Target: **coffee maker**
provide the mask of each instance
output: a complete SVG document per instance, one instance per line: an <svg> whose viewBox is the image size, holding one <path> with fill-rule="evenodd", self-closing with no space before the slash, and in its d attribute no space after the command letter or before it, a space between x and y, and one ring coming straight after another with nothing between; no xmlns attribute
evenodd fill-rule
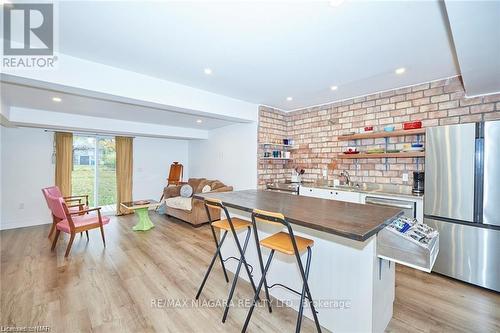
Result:
<svg viewBox="0 0 500 333"><path fill-rule="evenodd" d="M412 193L418 195L422 195L424 192L424 172L420 171L421 172L413 172L413 182Z"/></svg>

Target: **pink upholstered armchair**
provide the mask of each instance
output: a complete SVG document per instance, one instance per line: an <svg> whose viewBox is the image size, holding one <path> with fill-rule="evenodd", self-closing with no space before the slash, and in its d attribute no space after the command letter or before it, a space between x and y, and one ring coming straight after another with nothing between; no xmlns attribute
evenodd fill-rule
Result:
<svg viewBox="0 0 500 333"><path fill-rule="evenodd" d="M70 212L82 211L88 209L88 195L84 195L72 196L63 197L60 189L56 186L50 186L52 187L43 188L42 191L46 201L49 209L52 211L48 198L49 195L55 197L64 199ZM56 225L59 221L53 213L52 216L53 221L48 237L49 238L51 237L55 229ZM86 201L82 202L83 198Z"/></svg>
<svg viewBox="0 0 500 333"><path fill-rule="evenodd" d="M74 238L76 233L86 232L88 237L88 230L100 228L102 239L105 247L105 239L103 226L109 223L109 217L105 216L101 216L100 207L75 211L71 212L68 208L65 200L61 197L57 197L47 194L47 202L55 218L58 221L55 226L56 233L52 245L51 249L54 250L61 231L70 235L70 239L65 254L65 258L69 255Z"/></svg>

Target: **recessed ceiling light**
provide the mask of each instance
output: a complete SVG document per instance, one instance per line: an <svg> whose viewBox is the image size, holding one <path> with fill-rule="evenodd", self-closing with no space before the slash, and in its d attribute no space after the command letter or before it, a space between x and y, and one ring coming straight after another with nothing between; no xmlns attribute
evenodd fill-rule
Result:
<svg viewBox="0 0 500 333"><path fill-rule="evenodd" d="M55 102L61 102L62 100L62 99L58 97L54 97L51 99Z"/></svg>
<svg viewBox="0 0 500 333"><path fill-rule="evenodd" d="M287 97L286 100L288 101L292 101L293 99L293 97Z"/></svg>
<svg viewBox="0 0 500 333"><path fill-rule="evenodd" d="M336 91L338 88L338 86L334 86L336 85L332 86L329 88L333 91Z"/></svg>
<svg viewBox="0 0 500 333"><path fill-rule="evenodd" d="M206 68L205 67L204 72L206 75L211 75L212 73L212 69L208 68Z"/></svg>
<svg viewBox="0 0 500 333"><path fill-rule="evenodd" d="M401 74L405 73L406 69L403 67L396 69L395 72L397 74Z"/></svg>
<svg viewBox="0 0 500 333"><path fill-rule="evenodd" d="M202 120L201 119L197 119L196 121L198 124L202 123Z"/></svg>

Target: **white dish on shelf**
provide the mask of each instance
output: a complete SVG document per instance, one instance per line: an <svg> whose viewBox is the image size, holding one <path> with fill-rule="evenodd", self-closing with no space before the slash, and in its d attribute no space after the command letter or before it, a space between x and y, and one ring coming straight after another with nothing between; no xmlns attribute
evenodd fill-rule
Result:
<svg viewBox="0 0 500 333"><path fill-rule="evenodd" d="M408 148L403 150L403 152L421 152L425 150L424 147L410 147Z"/></svg>

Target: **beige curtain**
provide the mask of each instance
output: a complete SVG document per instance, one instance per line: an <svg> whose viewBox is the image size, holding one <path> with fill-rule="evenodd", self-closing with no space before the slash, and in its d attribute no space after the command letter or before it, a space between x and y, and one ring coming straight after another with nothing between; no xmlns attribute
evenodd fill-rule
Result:
<svg viewBox="0 0 500 333"><path fill-rule="evenodd" d="M132 190L133 156L133 138L129 137L122 137L119 136L115 137L116 151L116 172L117 194L117 203L116 214L121 215L131 213L130 211L121 207L120 203L123 202L132 201Z"/></svg>
<svg viewBox="0 0 500 333"><path fill-rule="evenodd" d="M70 196L72 193L72 187L71 180L73 160L73 137L72 133L56 132L54 137L55 143L56 156L55 177L55 183L59 188L63 196Z"/></svg>

